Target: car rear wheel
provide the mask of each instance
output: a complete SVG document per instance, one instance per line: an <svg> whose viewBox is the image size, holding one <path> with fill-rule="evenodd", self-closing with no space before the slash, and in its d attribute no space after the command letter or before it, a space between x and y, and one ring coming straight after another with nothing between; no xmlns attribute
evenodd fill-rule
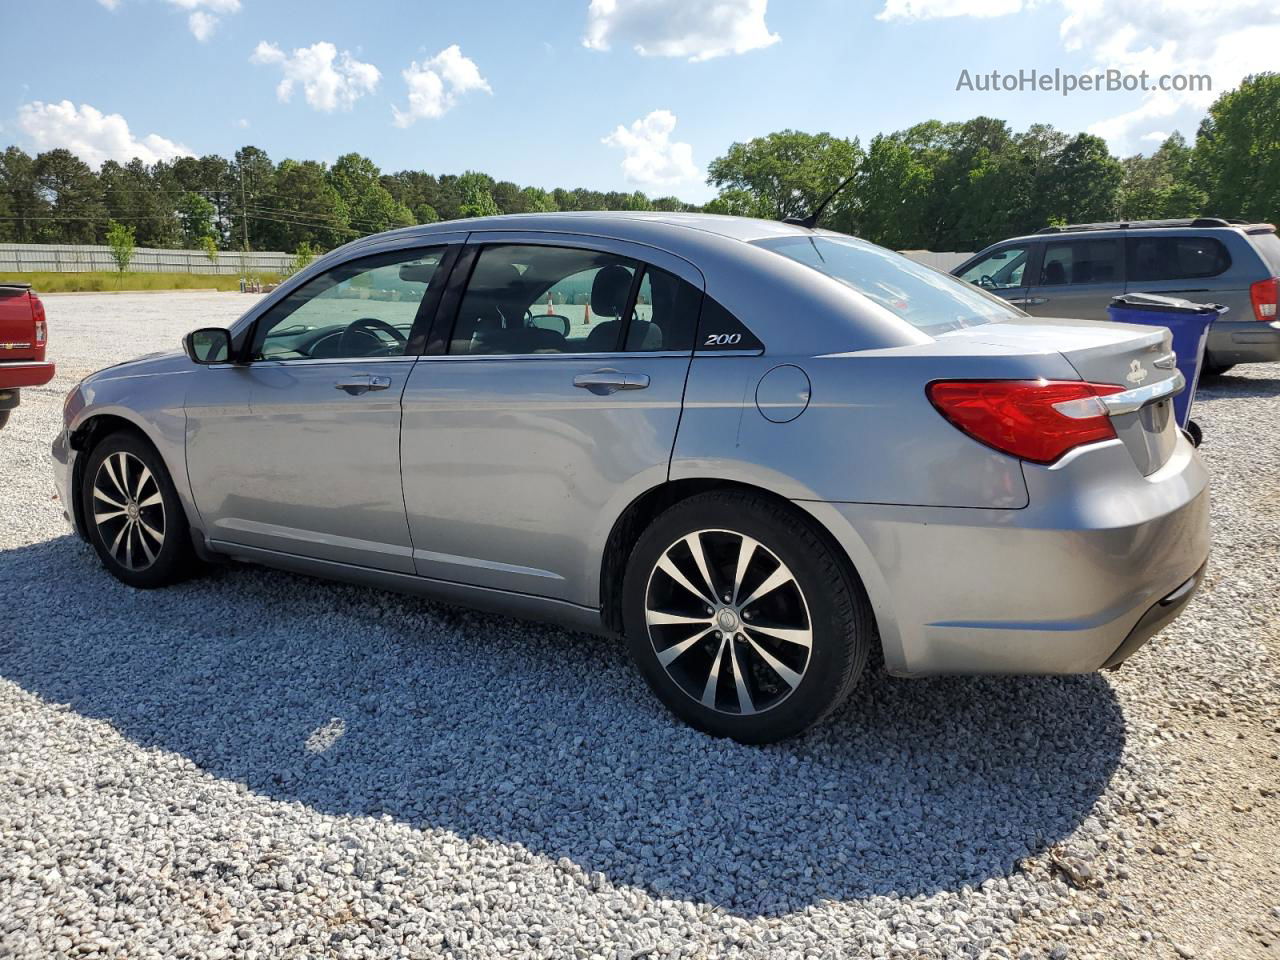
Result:
<svg viewBox="0 0 1280 960"><path fill-rule="evenodd" d="M749 743L771 742L791 736L824 719L846 698L862 671L875 636L874 620L865 593L808 517L787 506L746 492L707 493L679 503L653 521L633 550L624 582L624 617L630 650L651 688L673 712L700 730Z"/></svg>
<svg viewBox="0 0 1280 960"><path fill-rule="evenodd" d="M1215 363L1211 357L1205 357L1201 376L1206 379L1213 379L1221 376L1233 368L1236 364L1221 364Z"/></svg>
<svg viewBox="0 0 1280 960"><path fill-rule="evenodd" d="M188 577L196 564L187 522L175 489L161 458L150 445L132 433L117 432L103 439L90 453L83 474L81 494L83 513L90 540L103 563L116 578L133 587L148 589L167 585Z"/></svg>

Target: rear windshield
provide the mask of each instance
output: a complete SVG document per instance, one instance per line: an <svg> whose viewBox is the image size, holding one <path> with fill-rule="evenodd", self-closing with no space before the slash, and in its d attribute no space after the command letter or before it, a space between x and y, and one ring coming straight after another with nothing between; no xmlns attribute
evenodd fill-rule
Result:
<svg viewBox="0 0 1280 960"><path fill-rule="evenodd" d="M1274 275L1280 275L1280 236L1273 232L1249 235L1252 243Z"/></svg>
<svg viewBox="0 0 1280 960"><path fill-rule="evenodd" d="M881 247L850 237L815 235L765 238L753 243L808 266L847 285L926 333L936 335L952 330L1020 316L1019 312L1004 302L968 284Z"/></svg>

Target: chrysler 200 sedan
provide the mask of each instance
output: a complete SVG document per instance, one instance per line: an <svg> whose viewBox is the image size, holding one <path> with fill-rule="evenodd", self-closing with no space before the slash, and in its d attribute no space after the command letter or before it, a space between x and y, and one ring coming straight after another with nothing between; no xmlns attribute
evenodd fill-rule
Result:
<svg viewBox="0 0 1280 960"><path fill-rule="evenodd" d="M52 456L68 517L116 578L140 588L166 585L221 557L404 591L626 638L642 675L669 709L702 730L752 743L779 740L825 718L850 692L877 644L890 674L1087 672L1119 664L1182 610L1199 584L1208 552L1207 472L1172 417L1170 398L1183 388L1165 329L1029 316L986 292L853 237L791 224L705 215L603 213L508 216L414 227L359 240L327 255L265 297L229 328L188 333L183 351L146 357L92 374L70 393Z"/></svg>

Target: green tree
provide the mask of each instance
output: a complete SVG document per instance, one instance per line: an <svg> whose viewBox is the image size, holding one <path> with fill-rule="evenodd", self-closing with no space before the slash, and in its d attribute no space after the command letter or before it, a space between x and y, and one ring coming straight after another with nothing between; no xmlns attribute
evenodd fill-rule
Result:
<svg viewBox="0 0 1280 960"><path fill-rule="evenodd" d="M3 196L6 220L0 221L0 237L7 241L31 243L43 240L51 225L48 220L50 205L38 188L34 160L18 147L10 146L0 156L0 192Z"/></svg>
<svg viewBox="0 0 1280 960"><path fill-rule="evenodd" d="M413 216L416 223L421 224L427 224L437 222L441 219L438 213L430 204L424 202L417 205L413 211Z"/></svg>
<svg viewBox="0 0 1280 960"><path fill-rule="evenodd" d="M275 196L270 209L254 221L257 249L295 250L304 242L320 249L330 249L365 233L350 226L346 204L333 185L324 166L317 162L285 159L273 173Z"/></svg>
<svg viewBox="0 0 1280 960"><path fill-rule="evenodd" d="M206 235L200 240L200 245L204 252L206 257L212 266L216 267L218 263L218 257L219 249L216 241L212 235Z"/></svg>
<svg viewBox="0 0 1280 960"><path fill-rule="evenodd" d="M74 244L88 244L96 242L103 234L107 219L98 178L87 164L65 149L60 148L37 155L34 169L37 191L50 202L49 215L54 218L47 238L55 242Z"/></svg>
<svg viewBox="0 0 1280 960"><path fill-rule="evenodd" d="M1097 222L1113 219L1118 215L1120 189L1124 176L1123 166L1110 153L1104 140L1096 136L1082 133L1072 139L1057 158L1054 197L1055 212L1071 223Z"/></svg>
<svg viewBox="0 0 1280 960"><path fill-rule="evenodd" d="M1192 163L1195 184L1207 194L1207 212L1219 216L1275 221L1280 218L1280 73L1263 73L1246 78L1237 89L1225 93L1212 104L1198 131Z"/></svg>
<svg viewBox="0 0 1280 960"><path fill-rule="evenodd" d="M310 244L304 241L298 245L290 264L289 274L292 274L306 268L315 259L317 252L315 248Z"/></svg>
<svg viewBox="0 0 1280 960"><path fill-rule="evenodd" d="M492 179L486 175L469 171L459 178L462 187L463 201L459 209L459 216L464 217L479 217L499 215L502 211L497 205L490 191L493 185Z"/></svg>
<svg viewBox="0 0 1280 960"><path fill-rule="evenodd" d="M744 191L756 199L759 214L778 219L808 215L844 179L857 171L862 155L858 141L835 137L827 133L812 134L791 130L785 130L743 143L734 143L723 156L715 158L709 165L707 182L723 192L729 190ZM848 191L828 208L828 223L838 220L841 212L852 205Z"/></svg>
<svg viewBox="0 0 1280 960"><path fill-rule="evenodd" d="M205 239L211 239L214 234L214 219L216 215L216 207L212 202L195 192L186 192L179 199L177 205L177 215L181 225L183 244L189 248L201 247Z"/></svg>
<svg viewBox="0 0 1280 960"><path fill-rule="evenodd" d="M107 225L106 236L107 244L110 248L110 253L119 274L123 274L127 269L133 257L135 248L135 229L112 220Z"/></svg>
<svg viewBox="0 0 1280 960"><path fill-rule="evenodd" d="M879 135L871 141L856 184L859 233L872 241L897 249L917 248L924 243L927 232L927 206L932 184L933 172L909 146L895 136Z"/></svg>
<svg viewBox="0 0 1280 960"><path fill-rule="evenodd" d="M382 183L380 170L371 160L356 153L348 153L338 158L328 174L329 182L345 206L349 225L358 233L365 234L381 232L395 227L411 225L415 222L411 210L392 195Z"/></svg>

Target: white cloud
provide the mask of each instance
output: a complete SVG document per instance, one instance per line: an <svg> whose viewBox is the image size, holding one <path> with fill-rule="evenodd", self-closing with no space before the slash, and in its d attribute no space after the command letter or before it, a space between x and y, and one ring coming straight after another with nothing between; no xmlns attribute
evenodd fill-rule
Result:
<svg viewBox="0 0 1280 960"><path fill-rule="evenodd" d="M997 0L982 6L957 0L886 0L878 18L919 20L958 16L983 17L1016 13L1032 7L1056 7L1064 14L1058 29L1064 51L1085 57L1084 70L1095 72L1114 68L1131 75L1146 70L1152 83L1164 75L1208 75L1211 79L1211 89L1145 92L1138 106L1096 121L1088 131L1107 139L1113 150L1129 153L1158 133L1180 128L1191 132L1214 99L1252 73L1274 69L1275 50L1280 47L1280 26L1271 0L1126 0ZM1094 97L1101 112L1106 110L1107 99L1116 93L1076 93L1075 97Z"/></svg>
<svg viewBox="0 0 1280 960"><path fill-rule="evenodd" d="M1025 6L1023 0L995 0L982 4L976 4L969 0L885 0L884 7L876 18L882 20L904 19L909 20L924 20L963 16L982 18L998 17L1018 12Z"/></svg>
<svg viewBox="0 0 1280 960"><path fill-rule="evenodd" d="M620 125L601 141L606 145L624 150L622 169L627 180L646 185L662 185L701 180L701 175L692 158L692 148L688 143L671 141L671 137L677 122L677 117L668 110L656 110L627 127Z"/></svg>
<svg viewBox="0 0 1280 960"><path fill-rule="evenodd" d="M317 111L330 112L340 108L348 111L359 98L376 90L381 74L373 65L355 60L347 50L339 55L333 43L323 41L285 54L277 44L260 41L250 58L253 63L280 66L283 76L276 89L278 100L288 103L297 84L302 86L307 103Z"/></svg>
<svg viewBox="0 0 1280 960"><path fill-rule="evenodd" d="M218 24L221 15L237 13L240 9L241 0L167 0L171 5L181 10L189 12L188 25L191 32L199 42L206 42L212 35ZM121 0L97 0L100 4L109 10L116 11L119 7Z"/></svg>
<svg viewBox="0 0 1280 960"><path fill-rule="evenodd" d="M779 35L770 32L765 22L767 0L590 0L583 44L590 49L607 51L616 43L632 47L641 56L685 57L694 62L730 54L739 54L769 46L779 41Z"/></svg>
<svg viewBox="0 0 1280 960"><path fill-rule="evenodd" d="M453 107L460 96L475 89L489 93L491 89L475 62L463 55L458 44L453 44L423 63L413 62L401 73L408 87L408 104L405 110L392 106L395 125L404 128L423 118L438 118Z"/></svg>
<svg viewBox="0 0 1280 960"><path fill-rule="evenodd" d="M18 124L37 151L66 148L94 167L107 160L126 162L137 157L148 164L194 154L192 150L153 133L136 140L125 120L120 114L105 114L86 103L78 108L69 100L58 103L33 102L22 105L18 112Z"/></svg>
<svg viewBox="0 0 1280 960"><path fill-rule="evenodd" d="M250 125L250 121L246 118L240 118L237 122L237 126L242 129L247 129Z"/></svg>

